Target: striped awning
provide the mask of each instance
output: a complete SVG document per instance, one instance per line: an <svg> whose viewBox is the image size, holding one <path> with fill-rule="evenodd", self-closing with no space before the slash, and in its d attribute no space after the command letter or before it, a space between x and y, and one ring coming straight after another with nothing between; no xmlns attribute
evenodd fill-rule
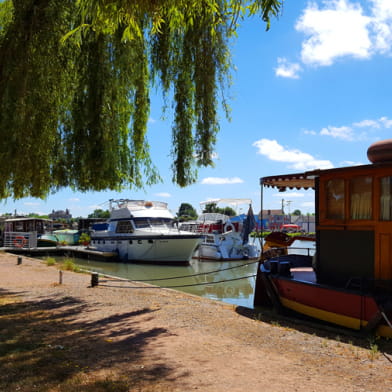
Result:
<svg viewBox="0 0 392 392"><path fill-rule="evenodd" d="M308 172L291 174L270 176L261 178L260 181L260 185L265 187L269 187L276 188L282 192L288 189L315 189L315 180L318 176L319 170L316 171Z"/></svg>

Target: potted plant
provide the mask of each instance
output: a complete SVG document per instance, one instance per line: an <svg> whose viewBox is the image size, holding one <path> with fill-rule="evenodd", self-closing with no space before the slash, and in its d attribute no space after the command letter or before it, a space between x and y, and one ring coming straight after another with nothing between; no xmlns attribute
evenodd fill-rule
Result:
<svg viewBox="0 0 392 392"><path fill-rule="evenodd" d="M83 232L80 236L79 241L79 243L85 246L88 246L90 242L91 238L90 237L87 233Z"/></svg>

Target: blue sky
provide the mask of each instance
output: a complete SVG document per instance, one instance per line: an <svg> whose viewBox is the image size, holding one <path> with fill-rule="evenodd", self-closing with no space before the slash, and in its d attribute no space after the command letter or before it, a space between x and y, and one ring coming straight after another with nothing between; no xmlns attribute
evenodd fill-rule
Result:
<svg viewBox="0 0 392 392"><path fill-rule="evenodd" d="M221 113L221 130L217 137L215 167L199 169L199 182L186 188L179 188L171 183L170 158L172 117L168 114L164 120L161 116L161 102L159 97L152 97L152 108L149 122L148 137L154 162L158 167L165 182L140 191L75 193L69 190L64 190L43 200L35 199L7 200L0 203L0 212L37 213L46 214L54 210L68 208L73 216L86 216L97 208L107 208L105 202L111 198L128 198L166 201L174 214L182 202L191 203L199 212L199 202L215 198L252 198L255 212L260 210L260 193L259 178L268 175L293 173L320 168L327 168L369 163L366 156L367 147L376 140L392 138L392 0L333 0L317 1L285 0L282 15L272 21L271 28L267 33L262 22L255 18L243 21L232 50L236 70L233 74L233 84L230 90L231 122ZM279 209L284 198L286 212L298 209L305 213L314 211L313 193L309 191L279 193L272 191L265 192L264 209Z"/></svg>

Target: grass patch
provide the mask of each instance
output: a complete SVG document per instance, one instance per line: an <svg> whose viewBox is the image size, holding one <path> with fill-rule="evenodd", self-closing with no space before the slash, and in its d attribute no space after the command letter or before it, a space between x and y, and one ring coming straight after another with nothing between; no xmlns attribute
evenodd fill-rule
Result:
<svg viewBox="0 0 392 392"><path fill-rule="evenodd" d="M62 264L61 270L62 269L67 271L80 272L80 267L76 265L74 260L72 259L65 259Z"/></svg>
<svg viewBox="0 0 392 392"><path fill-rule="evenodd" d="M56 264L56 259L52 257L46 257L44 260L47 266L52 266Z"/></svg>

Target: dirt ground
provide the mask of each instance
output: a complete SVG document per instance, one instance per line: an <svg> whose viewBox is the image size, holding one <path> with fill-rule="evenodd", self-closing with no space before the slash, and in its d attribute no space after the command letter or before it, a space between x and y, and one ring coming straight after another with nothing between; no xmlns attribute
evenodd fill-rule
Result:
<svg viewBox="0 0 392 392"><path fill-rule="evenodd" d="M98 287L91 287L91 275L64 271L61 285L59 269L23 256L22 264L18 265L16 255L0 254L0 309L12 300L20 301L21 308L14 307L14 313L29 310L24 327L30 330L46 328L40 350L42 363L65 366L61 361L67 360L67 370L57 387L51 387L50 391L94 391L93 385L110 381L114 391L227 391L250 392L254 391L375 392L392 391L392 342L342 333L337 329L315 328L307 323L290 321L276 316L267 311L255 315L252 311L171 290L158 288L131 282L100 279ZM16 377L21 383L10 383L16 391L25 391L21 377L25 370L7 362L4 357L0 356L0 365L3 369L3 377ZM10 319L10 312L1 311L0 316L0 331ZM67 382L74 386L68 390L64 386ZM15 374L4 372L7 368L12 369ZM50 371L45 377L50 378Z"/></svg>

